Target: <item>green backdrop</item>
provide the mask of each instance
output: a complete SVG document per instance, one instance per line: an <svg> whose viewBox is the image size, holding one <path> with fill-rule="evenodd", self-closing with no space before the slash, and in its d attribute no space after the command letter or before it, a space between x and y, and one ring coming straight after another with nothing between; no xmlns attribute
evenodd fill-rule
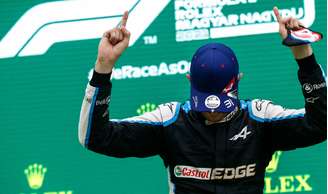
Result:
<svg viewBox="0 0 328 194"><path fill-rule="evenodd" d="M86 150L78 143L77 130L79 114L89 71L94 66L99 38L95 37L76 38L81 33L60 25L63 21L49 20L53 16L75 15L77 9L65 8L66 1L42 15L35 14L41 9L29 10L35 6L46 2L38 0L23 1L15 0L0 0L0 97L0 139L0 193L7 194L66 194L74 193L78 194L105 193L125 194L168 193L166 170L159 157L140 159L133 158L123 159L110 158ZM248 0L230 0L210 1L216 5L194 4L200 1L176 0L166 1L128 0L126 9L131 11L131 18L134 12L143 13L144 17L136 16L136 22L128 24L133 34L136 29L144 28L116 65L116 76L113 80L113 92L111 104L111 118L123 118L136 115L138 110L144 111L141 106L148 103L157 105L169 101L184 101L188 99L189 87L185 74L192 54L202 44L213 41L225 43L234 49L239 60L241 70L245 75L240 85L240 97L249 99L256 98L268 99L290 108L301 108L304 103L297 77L297 66L289 49L281 45L279 34L270 32L273 28L264 26L273 22L273 18L268 11L276 4L287 13L295 12L300 19L314 20L311 28L326 35L327 23L327 6L325 0L292 0L288 1ZM267 173L265 193L290 193L294 192L314 194L327 194L326 142L312 147L277 154L273 163L274 170ZM95 6L122 9L116 7L115 3L122 5L125 1L109 0L105 2L90 1L90 6L80 3L84 14L93 11ZM327 45L326 40L312 44L317 58L326 72ZM71 33L71 38L54 42L40 54L26 51L24 56L24 49L33 44L33 40L40 41L33 45L39 48L48 41ZM4 41L9 31L19 21L23 22L16 34L12 33L12 39ZM156 69L152 75L134 73L146 66ZM85 19L86 15L79 18L67 19L72 27ZM115 13L110 12L104 16L87 16L94 19L115 18ZM155 4L160 8L151 10L142 4ZM29 19L22 20L21 16L29 11ZM148 13L151 20L148 26L144 24ZM52 27L64 30L51 34ZM34 31L29 28L42 20ZM86 30L94 26L82 24ZM10 50L13 52L12 56L3 54ZM24 42L20 40L26 35L28 39ZM17 49L12 46L19 42ZM250 34L239 34L248 31ZM97 33L101 36L102 31Z"/></svg>

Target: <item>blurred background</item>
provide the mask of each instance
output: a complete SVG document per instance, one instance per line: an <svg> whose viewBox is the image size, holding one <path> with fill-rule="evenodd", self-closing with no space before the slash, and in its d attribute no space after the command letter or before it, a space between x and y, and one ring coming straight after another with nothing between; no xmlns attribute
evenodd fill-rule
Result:
<svg viewBox="0 0 328 194"><path fill-rule="evenodd" d="M89 72L94 67L99 39L104 31L117 26L124 10L130 10L130 16L127 27L132 33L131 45L117 63L113 76L113 86L110 117L119 119L136 115L152 110L159 104L171 101L185 102L189 96L189 84L185 75L188 71L191 57L195 50L203 44L215 41L229 45L236 53L244 77L240 84L240 98L245 99L261 98L270 100L289 108L302 108L304 103L297 77L297 65L289 49L282 45L272 11L272 6L277 5L284 16L296 16L308 27L327 36L327 2L323 0L236 0L214 1L170 0L130 0L84 1L0 0L0 131L0 194L79 194L102 193L129 194L161 194L168 193L166 169L159 157L140 159L133 158L121 159L111 158L87 151L78 142L77 129L80 109ZM264 193L286 193L323 194L327 193L326 143L290 152L276 152L267 170ZM326 39L313 45L316 57L326 72L327 46Z"/></svg>

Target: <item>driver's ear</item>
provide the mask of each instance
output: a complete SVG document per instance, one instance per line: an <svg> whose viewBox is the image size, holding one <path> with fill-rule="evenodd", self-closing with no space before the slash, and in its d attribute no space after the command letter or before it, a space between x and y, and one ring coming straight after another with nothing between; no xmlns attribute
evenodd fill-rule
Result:
<svg viewBox="0 0 328 194"><path fill-rule="evenodd" d="M244 72L243 74L242 72L238 74L238 81L239 81L243 78L244 74Z"/></svg>
<svg viewBox="0 0 328 194"><path fill-rule="evenodd" d="M189 73L188 74L187 72L186 77L190 82L190 78L191 78Z"/></svg>

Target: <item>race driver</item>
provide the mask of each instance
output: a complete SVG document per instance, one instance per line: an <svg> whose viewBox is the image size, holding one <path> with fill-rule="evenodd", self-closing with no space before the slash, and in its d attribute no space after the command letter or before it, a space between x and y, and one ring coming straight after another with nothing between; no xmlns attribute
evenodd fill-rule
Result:
<svg viewBox="0 0 328 194"><path fill-rule="evenodd" d="M172 102L160 105L156 110L142 115L121 120L109 120L108 106L110 99L112 85L110 79L112 70L117 60L128 46L130 33L126 28L128 12L123 15L120 27L105 32L99 44L97 60L92 77L87 87L80 114L79 129L79 142L88 149L98 153L119 158L130 157L145 157L159 155L163 160L168 172L170 194L222 194L258 194L263 193L265 170L274 152L278 150L291 150L316 144L326 140L326 82L321 69L317 62L309 44L291 47L292 52L299 67L298 76L304 97L305 109L287 109L266 100L242 100L238 98L239 67L237 59L233 51L225 45L218 43L210 43L199 48L192 58L189 78L191 86L190 100L184 103ZM300 22L293 18L283 18L279 15L278 8L273 8L278 22L280 35L284 39L288 36L288 29L301 29Z"/></svg>

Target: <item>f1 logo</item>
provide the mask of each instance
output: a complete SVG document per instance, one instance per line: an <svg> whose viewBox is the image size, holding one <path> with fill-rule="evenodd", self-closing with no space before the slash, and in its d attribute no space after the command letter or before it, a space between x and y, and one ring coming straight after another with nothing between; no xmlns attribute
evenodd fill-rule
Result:
<svg viewBox="0 0 328 194"><path fill-rule="evenodd" d="M8 58L17 56L21 57L35 55L43 55L54 43L69 41L83 40L100 38L105 31L118 25L121 17L124 11L128 10L130 13L129 21L127 27L131 32L130 46L132 46L136 41L168 4L171 0L152 1L154 0L126 0L122 1L110 0L105 1L101 0L87 1L83 0L72 0L70 1L58 1L45 3L37 5L28 10L16 23L3 38L0 43L0 58Z"/></svg>

